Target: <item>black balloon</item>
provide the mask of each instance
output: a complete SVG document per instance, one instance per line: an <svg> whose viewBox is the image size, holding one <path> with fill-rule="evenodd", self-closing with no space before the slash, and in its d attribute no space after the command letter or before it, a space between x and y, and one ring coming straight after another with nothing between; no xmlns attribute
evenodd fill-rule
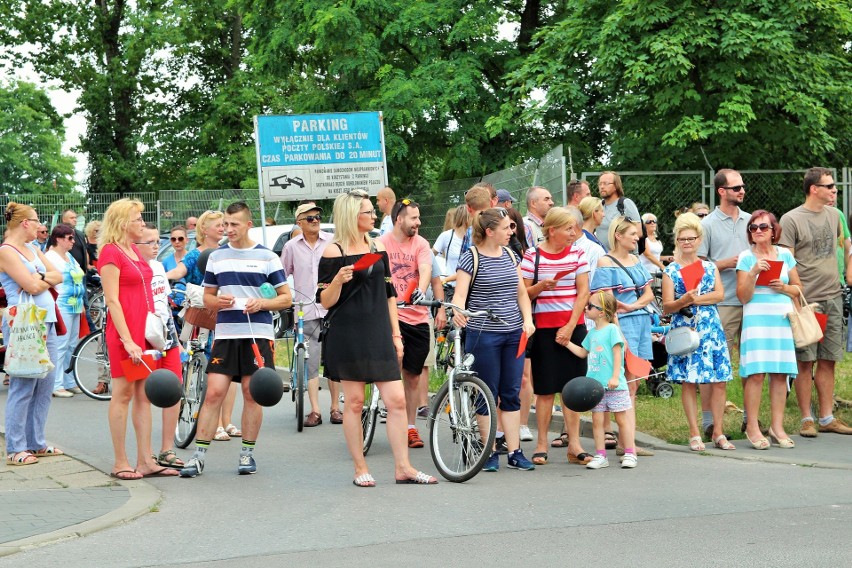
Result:
<svg viewBox="0 0 852 568"><path fill-rule="evenodd" d="M282 399L284 391L282 378L274 369L263 367L253 373L249 385L249 390L252 397L259 405L269 407L276 405Z"/></svg>
<svg viewBox="0 0 852 568"><path fill-rule="evenodd" d="M562 403L569 409L576 412L585 412L594 408L603 398L605 390L602 384L598 381L592 378L584 376L574 378L567 383L563 389L562 394Z"/></svg>
<svg viewBox="0 0 852 568"><path fill-rule="evenodd" d="M172 407L180 401L182 394L182 386L180 380L175 373L167 369L159 369L152 372L146 380L144 385L146 395L152 404L161 408L165 408Z"/></svg>

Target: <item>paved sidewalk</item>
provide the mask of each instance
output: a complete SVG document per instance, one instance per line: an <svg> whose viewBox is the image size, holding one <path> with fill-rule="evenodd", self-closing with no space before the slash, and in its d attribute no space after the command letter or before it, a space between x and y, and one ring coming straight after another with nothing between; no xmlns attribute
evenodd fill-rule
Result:
<svg viewBox="0 0 852 568"><path fill-rule="evenodd" d="M159 491L144 481L118 482L90 465L66 455L40 459L39 463L31 466L11 466L5 463L5 450L3 464L0 470L0 556L9 555L24 549L91 533L136 518L155 507L160 498ZM0 434L0 443L5 449L5 438Z"/></svg>

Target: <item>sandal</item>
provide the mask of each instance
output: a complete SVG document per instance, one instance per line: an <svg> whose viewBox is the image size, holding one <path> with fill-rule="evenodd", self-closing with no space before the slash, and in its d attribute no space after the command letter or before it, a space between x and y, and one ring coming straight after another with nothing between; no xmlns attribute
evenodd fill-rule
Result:
<svg viewBox="0 0 852 568"><path fill-rule="evenodd" d="M567 456L569 464L574 464L585 465L592 461L593 457L590 453L583 452L577 455L568 452Z"/></svg>
<svg viewBox="0 0 852 568"><path fill-rule="evenodd" d="M214 441L230 441L230 436L223 427L219 426L217 429L215 434L213 438Z"/></svg>
<svg viewBox="0 0 852 568"><path fill-rule="evenodd" d="M185 464L176 454L172 448L168 450L160 453L156 458L157 464L168 468L183 468Z"/></svg>
<svg viewBox="0 0 852 568"><path fill-rule="evenodd" d="M376 486L375 479L369 473L365 473L360 475L353 480L353 484L358 487L364 488Z"/></svg>
<svg viewBox="0 0 852 568"><path fill-rule="evenodd" d="M725 435L719 435L714 441L714 446L719 449L724 450L736 450L736 446L728 440Z"/></svg>
<svg viewBox="0 0 852 568"><path fill-rule="evenodd" d="M38 458L59 456L65 455L63 451L53 446L47 446L46 448L39 450L32 450L29 452Z"/></svg>
<svg viewBox="0 0 852 568"><path fill-rule="evenodd" d="M701 436L695 436L689 439L689 444L690 450L698 452L705 450L705 446L702 440Z"/></svg>
<svg viewBox="0 0 852 568"><path fill-rule="evenodd" d="M616 448L617 444L617 438L613 432L605 432L605 448L609 450Z"/></svg>
<svg viewBox="0 0 852 568"><path fill-rule="evenodd" d="M537 452L532 455L532 460L533 464L538 465L546 465L548 462L548 454L545 452Z"/></svg>
<svg viewBox="0 0 852 568"><path fill-rule="evenodd" d="M562 432L557 438L553 439L551 443L551 447L562 448L568 446L568 436L566 432Z"/></svg>
<svg viewBox="0 0 852 568"><path fill-rule="evenodd" d="M225 432L231 437L241 437L242 435L242 431L232 424L227 424L229 425L225 428Z"/></svg>
<svg viewBox="0 0 852 568"><path fill-rule="evenodd" d="M23 451L7 455L7 464L11 466L21 466L32 465L38 463L38 458L29 451Z"/></svg>

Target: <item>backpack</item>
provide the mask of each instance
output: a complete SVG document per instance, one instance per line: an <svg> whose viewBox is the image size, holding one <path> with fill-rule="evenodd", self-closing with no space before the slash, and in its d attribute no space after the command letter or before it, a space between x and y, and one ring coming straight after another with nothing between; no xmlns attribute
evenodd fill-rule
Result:
<svg viewBox="0 0 852 568"><path fill-rule="evenodd" d="M470 285L469 284L468 297L473 287L478 272L479 264L479 257L478 248L474 245L472 245L469 250L471 251L473 264L473 268ZM517 266L519 261L515 253L507 246L500 247L506 251L507 251L514 265Z"/></svg>

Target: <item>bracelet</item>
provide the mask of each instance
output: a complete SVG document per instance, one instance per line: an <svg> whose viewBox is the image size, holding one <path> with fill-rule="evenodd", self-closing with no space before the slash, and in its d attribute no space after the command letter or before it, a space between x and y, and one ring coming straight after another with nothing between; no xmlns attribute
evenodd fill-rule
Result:
<svg viewBox="0 0 852 568"><path fill-rule="evenodd" d="M400 340L403 336L400 334L392 334L392 338L400 338Z"/></svg>

